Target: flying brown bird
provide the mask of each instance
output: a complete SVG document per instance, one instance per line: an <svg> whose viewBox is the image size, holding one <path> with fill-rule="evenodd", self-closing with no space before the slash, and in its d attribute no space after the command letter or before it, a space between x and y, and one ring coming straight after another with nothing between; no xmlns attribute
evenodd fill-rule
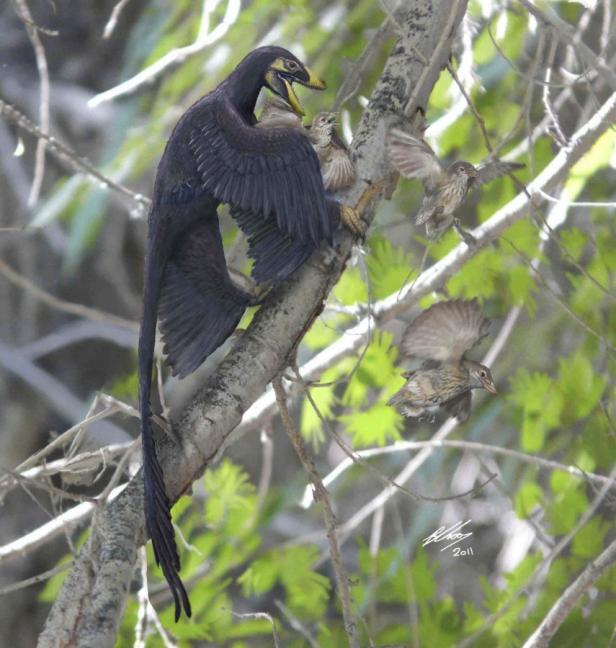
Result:
<svg viewBox="0 0 616 648"><path fill-rule="evenodd" d="M350 152L346 144L339 136L336 129L337 121L337 113L331 112L320 112L314 118L308 130L308 136L319 158L323 180L326 191L334 191L351 186L356 178L355 166L351 158Z"/></svg>
<svg viewBox="0 0 616 648"><path fill-rule="evenodd" d="M401 351L405 356L424 360L420 368L402 374L407 380L403 387L388 401L388 405L395 406L405 417L433 420L435 414L441 407L461 422L469 418L472 389L482 388L492 393L497 393L489 367L465 358L465 353L477 344L488 332L490 322L482 313L478 301L474 299L470 301L452 300L438 303L421 313L407 328L402 338Z"/></svg>
<svg viewBox="0 0 616 648"><path fill-rule="evenodd" d="M476 167L465 161L456 161L445 168L436 156L434 152L424 141L398 129L392 129L388 135L388 149L391 162L402 176L411 179L418 179L422 181L425 193L422 205L415 219L417 225L425 224L427 237L431 240L435 240L452 225L467 245L475 244L475 239L461 225L459 219L453 215L464 200L468 192L512 171L521 169L525 165L497 160L485 162Z"/></svg>

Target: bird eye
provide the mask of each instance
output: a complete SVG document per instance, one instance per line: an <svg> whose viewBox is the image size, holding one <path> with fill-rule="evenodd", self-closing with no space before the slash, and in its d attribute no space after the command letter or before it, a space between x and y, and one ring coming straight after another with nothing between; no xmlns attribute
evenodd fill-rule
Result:
<svg viewBox="0 0 616 648"><path fill-rule="evenodd" d="M287 60L285 61L287 69L287 70L291 72L295 72L299 70L299 66L298 63L292 60Z"/></svg>
<svg viewBox="0 0 616 648"><path fill-rule="evenodd" d="M482 378L486 378L487 376L487 375L485 371L481 371L480 375Z"/></svg>

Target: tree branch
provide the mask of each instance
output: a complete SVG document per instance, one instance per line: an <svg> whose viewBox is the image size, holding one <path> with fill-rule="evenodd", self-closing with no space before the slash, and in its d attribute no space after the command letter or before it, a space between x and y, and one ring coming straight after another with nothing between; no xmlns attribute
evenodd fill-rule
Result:
<svg viewBox="0 0 616 648"><path fill-rule="evenodd" d="M547 648L551 639L582 596L591 586L594 582L616 563L616 540L614 540L598 557L588 564L584 570L563 593L550 610L537 629L525 643L523 648Z"/></svg>

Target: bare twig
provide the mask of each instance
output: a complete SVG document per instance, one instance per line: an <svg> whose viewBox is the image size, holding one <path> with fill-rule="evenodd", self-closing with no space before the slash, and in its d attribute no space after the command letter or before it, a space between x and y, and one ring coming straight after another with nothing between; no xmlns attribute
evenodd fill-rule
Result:
<svg viewBox="0 0 616 648"><path fill-rule="evenodd" d="M281 417L284 426L298 456L314 487L314 497L322 506L330 552L337 583L338 594L341 602L345 629L351 648L359 648L360 644L357 629L357 622L351 606L351 599L348 579L343 564L338 544L336 528L337 524L327 492L297 428L288 410L284 388L280 377L276 377L272 383Z"/></svg>
<svg viewBox="0 0 616 648"><path fill-rule="evenodd" d="M483 453L493 454L511 458L542 468L559 471L602 485L611 483L609 477L594 473L585 472L574 466L568 465L519 451L483 443L461 440L432 440L423 441L399 441L387 446L355 451L356 455L362 458L367 458L427 448L454 448L462 450ZM326 487L330 485L352 466L355 462L348 457L338 464L335 469L323 478L323 482ZM312 497L309 487L307 487L302 498L302 506L308 506Z"/></svg>
<svg viewBox="0 0 616 648"><path fill-rule="evenodd" d="M264 612L242 613L238 613L232 610L229 610L232 615L240 619L262 619L266 620L271 624L272 628L272 632L274 644L274 648L280 648L281 645L279 636L276 627L276 623L273 617L269 614Z"/></svg>
<svg viewBox="0 0 616 648"><path fill-rule="evenodd" d="M160 59L128 80L108 90L93 97L88 103L93 108L103 103L117 98L121 96L129 95L152 83L164 73L168 72L224 37L228 30L238 17L241 5L240 0L227 0L227 5L225 13L221 21L214 29L210 31L210 19L221 0L203 0L201 20L198 36L192 44L182 47L173 49Z"/></svg>
<svg viewBox="0 0 616 648"><path fill-rule="evenodd" d="M520 4L536 17L539 22L553 27L559 35L562 41L566 43L575 41L575 29L561 18L552 10L548 8L544 11L540 10L534 3L529 0L519 0ZM610 86L613 91L616 91L616 74L601 56L600 58L590 47L580 40L577 44L578 54L587 66L592 67L596 67L599 72L606 83Z"/></svg>
<svg viewBox="0 0 616 648"><path fill-rule="evenodd" d="M44 132L49 131L50 115L49 109L50 89L49 75L46 55L38 31L34 24L30 11L25 0L12 0L18 14L23 21L34 51L39 76L40 86L39 121ZM37 143L34 176L27 204L32 208L38 201L45 171L45 154L46 144L44 140L39 138Z"/></svg>
<svg viewBox="0 0 616 648"><path fill-rule="evenodd" d="M85 306L81 304L66 301L58 298L45 291L10 267L6 262L0 259L0 272L5 278L26 291L40 301L55 309L87 319L97 321L107 322L137 332L139 328L138 323L97 309Z"/></svg>
<svg viewBox="0 0 616 648"><path fill-rule="evenodd" d="M0 589L0 597L14 592L43 582L72 567L72 561L67 561L51 569L32 577L7 586Z"/></svg>
<svg viewBox="0 0 616 648"><path fill-rule="evenodd" d="M121 13L127 4L128 4L129 0L119 0L114 7L106 24L103 31L103 38L106 39L110 38L116 26Z"/></svg>
<svg viewBox="0 0 616 648"><path fill-rule="evenodd" d="M73 171L79 172L96 181L98 185L110 189L125 198L129 199L139 213L145 212L150 205L150 199L127 188L101 172L86 158L78 155L74 150L48 133L48 126L39 126L35 124L13 106L0 99L0 115L16 125L23 130L31 134L46 145L49 152L53 154Z"/></svg>

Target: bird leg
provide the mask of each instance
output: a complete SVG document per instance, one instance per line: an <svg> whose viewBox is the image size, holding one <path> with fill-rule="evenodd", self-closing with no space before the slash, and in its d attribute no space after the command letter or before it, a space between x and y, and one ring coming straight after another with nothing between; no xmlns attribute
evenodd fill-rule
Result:
<svg viewBox="0 0 616 648"><path fill-rule="evenodd" d="M462 226L460 221L458 218L454 218L453 222L453 226L455 230L462 240L469 248L477 245L477 239L467 230Z"/></svg>
<svg viewBox="0 0 616 648"><path fill-rule="evenodd" d="M256 284L250 292L251 298L249 302L249 306L258 306L262 304L266 299L272 291L274 284L270 282L263 284Z"/></svg>
<svg viewBox="0 0 616 648"><path fill-rule="evenodd" d="M340 205L340 218L344 226L357 238L364 238L366 230L366 225L359 214L359 213L355 208L344 205Z"/></svg>

